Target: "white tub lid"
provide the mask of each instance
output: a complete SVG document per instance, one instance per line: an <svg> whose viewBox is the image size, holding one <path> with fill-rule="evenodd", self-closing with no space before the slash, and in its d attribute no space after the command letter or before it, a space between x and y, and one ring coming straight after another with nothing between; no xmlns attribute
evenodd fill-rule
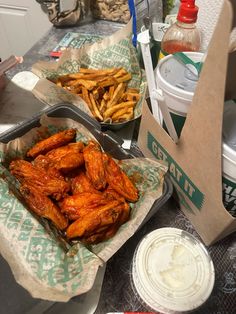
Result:
<svg viewBox="0 0 236 314"><path fill-rule="evenodd" d="M186 67L186 66L181 63L174 58L173 55L169 55L160 60L156 69L156 79L157 85L161 90L166 91L184 99L192 100L196 86L198 81L198 77L192 74ZM185 52L186 55L194 61L198 62L203 59L204 54L199 52Z"/></svg>
<svg viewBox="0 0 236 314"><path fill-rule="evenodd" d="M156 311L160 311L164 313L172 313L188 311L197 308L205 302L211 294L214 284L215 276L213 263L207 251L201 242L187 232L176 228L160 228L148 234L141 242L136 250L133 262L133 270L132 274L134 285L141 299L149 306Z"/></svg>

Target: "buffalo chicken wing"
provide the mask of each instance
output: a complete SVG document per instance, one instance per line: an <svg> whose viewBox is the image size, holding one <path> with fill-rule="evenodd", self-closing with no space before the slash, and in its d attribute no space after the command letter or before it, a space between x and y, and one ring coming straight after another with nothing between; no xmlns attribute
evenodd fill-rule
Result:
<svg viewBox="0 0 236 314"><path fill-rule="evenodd" d="M60 210L57 205L56 205L45 195L38 190L37 187L23 185L20 187L20 191L27 204L31 210L39 216L42 217L46 218L52 221L60 230L64 230L68 225L68 221L66 217L60 212Z"/></svg>
<svg viewBox="0 0 236 314"><path fill-rule="evenodd" d="M34 158L39 155L41 154L45 154L51 150L67 144L73 141L75 137L76 133L76 129L68 129L55 134L39 142L32 147L27 153L27 157L31 157Z"/></svg>
<svg viewBox="0 0 236 314"><path fill-rule="evenodd" d="M138 191L137 189L125 173L111 157L104 153L103 158L105 166L106 179L111 188L113 188L117 193L121 195L128 201L132 202L136 202L138 199Z"/></svg>
<svg viewBox="0 0 236 314"><path fill-rule="evenodd" d="M95 193L99 193L99 191L95 189L91 182L92 181L88 178L83 170L81 170L75 177L71 179L71 187L72 193L73 195L78 194L85 192Z"/></svg>
<svg viewBox="0 0 236 314"><path fill-rule="evenodd" d="M99 144L94 141L91 140L85 148L83 152L84 156L86 172L86 174L90 179L95 189L100 190L105 188L106 184L105 172L101 149Z"/></svg>
<svg viewBox="0 0 236 314"><path fill-rule="evenodd" d="M65 231L65 234L68 239L78 239L89 244L94 244L107 239L113 236L117 232L118 228L128 220L130 216L130 204L127 202L134 202L138 200L138 191L126 174L112 158L103 152L99 144L93 140L89 140L87 145L81 142L72 143L76 133L74 128L58 133L38 143L28 151L27 156L34 159L30 162L23 160L15 160L10 163L10 172L17 178L21 185L20 192L31 210L41 217L47 218L53 222L58 229Z"/></svg>
<svg viewBox="0 0 236 314"><path fill-rule="evenodd" d="M10 172L18 179L21 184L26 184L36 188L44 194L49 196L50 195L57 200L61 199L62 197L66 195L70 188L69 183L63 180L56 177L53 177L42 168L40 169L28 162L24 160L16 160L11 162L10 167Z"/></svg>

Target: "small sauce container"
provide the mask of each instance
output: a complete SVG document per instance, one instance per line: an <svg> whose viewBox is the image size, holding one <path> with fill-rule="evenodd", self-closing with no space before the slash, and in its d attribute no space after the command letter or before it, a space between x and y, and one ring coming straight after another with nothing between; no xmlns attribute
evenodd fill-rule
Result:
<svg viewBox="0 0 236 314"><path fill-rule="evenodd" d="M207 300L211 293L214 285L215 277L214 266L210 256L201 242L187 232L176 228L160 228L146 235L137 247L133 258L132 269L132 281L133 287L140 300L150 311L154 311L169 314L188 312L198 308Z"/></svg>

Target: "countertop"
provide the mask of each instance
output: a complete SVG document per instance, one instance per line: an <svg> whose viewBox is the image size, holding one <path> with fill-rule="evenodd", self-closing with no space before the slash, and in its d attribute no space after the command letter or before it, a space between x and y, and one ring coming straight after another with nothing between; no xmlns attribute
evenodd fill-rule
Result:
<svg viewBox="0 0 236 314"><path fill-rule="evenodd" d="M109 312L138 311L147 311L149 310L145 305L141 303L131 285L131 268L134 251L138 244L144 235L155 229L163 227L176 227L187 231L199 238L197 234L189 221L179 209L173 197L171 197L143 227L131 238L126 243L107 263L99 301L95 314L105 314ZM236 232L218 243L207 248L212 258L215 268L215 283L213 291L207 302L199 309L193 312L199 314L233 314L236 310ZM49 53L57 44L62 37L68 32L91 33L95 33L99 35L109 35L122 27L120 23L116 23L101 21L91 21L90 24L85 24L78 27L62 28L58 28L52 27L50 31L25 54L24 58L24 62L12 70L8 72L9 80L18 72L31 69L32 64L39 60L50 60ZM29 313L33 314L38 313L55 313L50 310L51 302L46 302L40 303L39 300L32 299L24 289L14 283L14 279L7 264L2 260L1 275L7 275L11 280L11 288L14 284L18 287L11 289L12 294L16 293L19 301L23 297L25 305L29 303L29 308L35 309L31 311L26 310L13 302L15 306L10 306L10 291L7 296L4 295L8 285L1 280L0 292L1 298L1 306L0 313L16 314ZM78 308L82 298L74 299L70 304L74 303L71 307L67 304L58 303L56 306L58 314L62 312L84 314L93 313L86 310L82 313ZM24 119L34 113L30 111L22 115ZM44 109L39 107L35 106L33 111L38 111ZM134 141L132 148L137 149Z"/></svg>

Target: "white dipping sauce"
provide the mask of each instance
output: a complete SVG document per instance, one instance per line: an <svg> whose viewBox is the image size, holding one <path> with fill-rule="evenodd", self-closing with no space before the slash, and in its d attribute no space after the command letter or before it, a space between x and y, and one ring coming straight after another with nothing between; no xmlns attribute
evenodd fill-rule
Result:
<svg viewBox="0 0 236 314"><path fill-rule="evenodd" d="M203 304L211 294L214 284L215 276L213 263L203 244L187 232L174 228L162 228L154 231L147 235L141 242L137 248L133 260L132 277L134 286L141 299L153 310L165 313L173 313L186 312L197 308Z"/></svg>

